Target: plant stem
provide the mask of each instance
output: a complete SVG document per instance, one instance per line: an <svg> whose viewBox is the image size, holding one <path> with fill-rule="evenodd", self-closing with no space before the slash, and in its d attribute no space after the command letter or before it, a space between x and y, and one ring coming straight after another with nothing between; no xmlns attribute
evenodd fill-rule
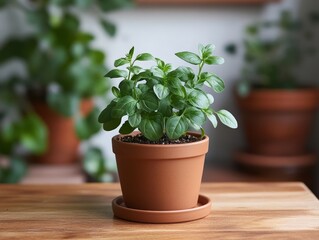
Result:
<svg viewBox="0 0 319 240"><path fill-rule="evenodd" d="M199 81L200 75L202 71L202 69L204 65L204 62L203 59L199 66L198 76L197 77L197 81Z"/></svg>
<svg viewBox="0 0 319 240"><path fill-rule="evenodd" d="M132 63L131 65L131 61L130 59L129 71L128 76L128 80L130 80L131 71Z"/></svg>

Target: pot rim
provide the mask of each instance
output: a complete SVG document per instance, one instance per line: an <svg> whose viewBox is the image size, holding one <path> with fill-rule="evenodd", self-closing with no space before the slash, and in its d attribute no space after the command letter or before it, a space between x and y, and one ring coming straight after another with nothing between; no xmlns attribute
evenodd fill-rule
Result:
<svg viewBox="0 0 319 240"><path fill-rule="evenodd" d="M205 134L203 138L204 139L199 140L199 141L187 143L175 144L144 144L140 143L124 142L119 140L120 135L121 136L125 136L136 135L142 133L139 131L133 131L132 133L128 134L118 134L112 137L112 140L117 142L120 144L131 146L131 145L138 146L144 146L158 148L173 148L177 146L192 146L201 144L204 142L209 141L209 137ZM201 136L201 134L196 132L190 131L189 131L186 133L196 136Z"/></svg>
<svg viewBox="0 0 319 240"><path fill-rule="evenodd" d="M307 88L286 89L268 89L264 88L256 89L253 88L249 93L247 96L240 96L236 90L236 95L240 98L246 98L250 96L251 95L256 95L263 94L261 95L276 94L290 94L288 95L296 94L300 95L307 94L317 94L319 97L319 88L315 87L309 87Z"/></svg>

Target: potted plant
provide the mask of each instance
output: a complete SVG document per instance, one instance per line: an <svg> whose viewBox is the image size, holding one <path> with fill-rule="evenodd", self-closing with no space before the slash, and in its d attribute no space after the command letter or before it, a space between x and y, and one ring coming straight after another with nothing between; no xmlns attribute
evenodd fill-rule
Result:
<svg viewBox="0 0 319 240"><path fill-rule="evenodd" d="M241 112L244 129L248 143L248 148L246 152L240 152L235 159L241 164L262 167L293 167L314 165L316 156L308 152L307 144L315 119L315 114L318 107L318 89L307 85L298 83L296 70L309 52L313 52L312 48L316 46L316 41L309 41L310 35L314 36L315 22L311 14L306 22L294 18L289 11L283 11L279 20L260 22L247 27L247 35L244 42L246 63L243 72L243 77L238 87L237 101ZM268 33L276 31L277 35L273 36ZM301 43L306 43L307 48ZM235 50L232 46L229 50Z"/></svg>
<svg viewBox="0 0 319 240"><path fill-rule="evenodd" d="M166 63L148 53L139 54L134 58L134 47L122 58L118 59L113 63L116 68L106 74L107 78L120 78L119 87L112 87L112 91L115 97L110 103L100 114L98 119L103 125L104 130L109 131L121 126L119 130L120 134L112 138L113 151L116 156L118 170L125 206L129 209L137 209L141 211L132 217L129 212L114 207L115 215L126 219L139 221L156 222L156 217L152 216L139 219L139 213L145 211L168 213L172 211L184 211L195 208L198 202L199 192L205 156L208 150L208 143L209 139L202 126L208 118L216 128L218 117L222 123L232 128L237 128L237 123L232 114L225 110L215 111L210 106L214 101L214 97L202 89L206 85L218 93L224 91L224 83L222 79L214 74L203 70L204 65L223 64L224 58L213 55L214 45L203 46L199 45L199 55L189 52L177 52L176 56L189 63L198 67L197 74L189 67L180 66L174 69L171 64ZM135 64L139 61L155 61L155 66L145 69ZM201 133L188 132L191 129L200 130ZM121 125L123 117L127 115L127 120ZM170 223L171 218L165 219Z"/></svg>
<svg viewBox="0 0 319 240"><path fill-rule="evenodd" d="M12 85L12 81L0 81L0 183L18 183L26 173L26 158L27 154L40 154L44 152L46 148L46 143L47 133L43 123L39 117L32 111L28 110L28 105L24 100L24 98L19 95L19 88L16 88L16 84Z"/></svg>
<svg viewBox="0 0 319 240"><path fill-rule="evenodd" d="M56 1L52 0L46 1L15 1L3 0L0 5L1 9L7 7L14 10L10 17L15 17L15 12L23 17L24 22L18 21L19 27L31 29L25 35L11 36L0 46L0 63L5 64L15 58L22 63L26 74L20 74L9 80L23 90L19 94L24 96L25 101L29 103L28 110L34 112L45 124L39 125L39 131L47 131L47 136L44 140L48 146L42 154L34 157L38 162L45 163L65 164L76 161L78 157L78 148L80 140L86 140L101 129L95 120L100 110L94 106L93 97L104 96L109 89L109 84L101 77L105 72L104 62L105 54L99 49L92 47L93 35L81 29L79 13L93 9L102 28L112 37L115 33L115 25L102 16L102 12L118 9L131 3L131 0L117 1ZM47 128L41 130L41 127Z"/></svg>

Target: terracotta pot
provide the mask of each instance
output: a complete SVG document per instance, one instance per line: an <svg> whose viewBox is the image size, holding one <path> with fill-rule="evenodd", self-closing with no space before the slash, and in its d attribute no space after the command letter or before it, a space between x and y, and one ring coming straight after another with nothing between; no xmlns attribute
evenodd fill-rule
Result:
<svg viewBox="0 0 319 240"><path fill-rule="evenodd" d="M78 153L79 141L77 137L75 132L74 121L72 117L65 117L61 115L53 110L44 102L37 101L31 103L35 111L45 123L48 129L48 147L46 152L42 155L33 157L33 159L37 162L45 164L67 164L75 162L78 158ZM90 98L81 102L81 114L85 115L89 113L93 107L93 102Z"/></svg>
<svg viewBox="0 0 319 240"><path fill-rule="evenodd" d="M262 182L279 182L296 181L300 181L304 183L311 188L315 186L316 174L315 175L316 168L315 166L318 159L316 154L308 153L303 155L291 156L269 156L252 154L245 152L237 152L235 155L235 159L236 165L238 169L247 174L255 181Z"/></svg>
<svg viewBox="0 0 319 240"><path fill-rule="evenodd" d="M282 156L300 155L307 152L307 148L308 138L314 123L315 116L315 112L319 104L318 90L314 89L304 89L300 90L253 90L249 96L243 98L237 97L238 102L242 115L243 124L249 147L248 151L256 154Z"/></svg>
<svg viewBox="0 0 319 240"><path fill-rule="evenodd" d="M197 204L205 157L205 155L208 151L208 146L209 138L206 136L203 140L193 143L164 145L146 144L126 143L119 140L120 134L112 138L113 152L115 153L120 181L125 205L130 208L146 210L154 210L158 211L165 210L178 210L194 208ZM191 133L192 135L200 136L199 134Z"/></svg>

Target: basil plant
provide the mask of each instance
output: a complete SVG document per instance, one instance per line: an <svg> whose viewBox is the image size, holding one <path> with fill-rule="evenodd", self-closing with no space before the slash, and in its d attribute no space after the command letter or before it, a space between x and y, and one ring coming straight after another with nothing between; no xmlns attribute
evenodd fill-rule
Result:
<svg viewBox="0 0 319 240"><path fill-rule="evenodd" d="M150 53L142 53L134 57L134 47L122 58L117 59L114 63L115 69L108 72L104 77L115 79L122 79L118 87L113 87L112 92L115 97L105 109L99 115L98 121L103 124L104 130L109 131L114 129L121 125L119 132L122 134L128 134L137 128L148 140L155 141L165 136L171 139L177 139L186 133L189 129L201 130L202 136L205 134L203 126L207 119L216 127L218 123L217 118L224 124L231 128L237 128L237 122L231 113L226 110L215 111L211 106L214 101L214 97L203 90L204 86L208 86L216 93L221 93L225 88L223 80L213 73L203 71L204 65L217 65L225 63L222 57L213 55L214 46L210 45L204 46L199 44L199 54L185 51L176 53L175 55L188 63L199 66L196 74L190 67L182 66L174 69L171 65L158 58L154 58ZM150 68L145 69L135 64L142 61L153 61L155 65ZM123 116L129 117L121 126Z"/></svg>

